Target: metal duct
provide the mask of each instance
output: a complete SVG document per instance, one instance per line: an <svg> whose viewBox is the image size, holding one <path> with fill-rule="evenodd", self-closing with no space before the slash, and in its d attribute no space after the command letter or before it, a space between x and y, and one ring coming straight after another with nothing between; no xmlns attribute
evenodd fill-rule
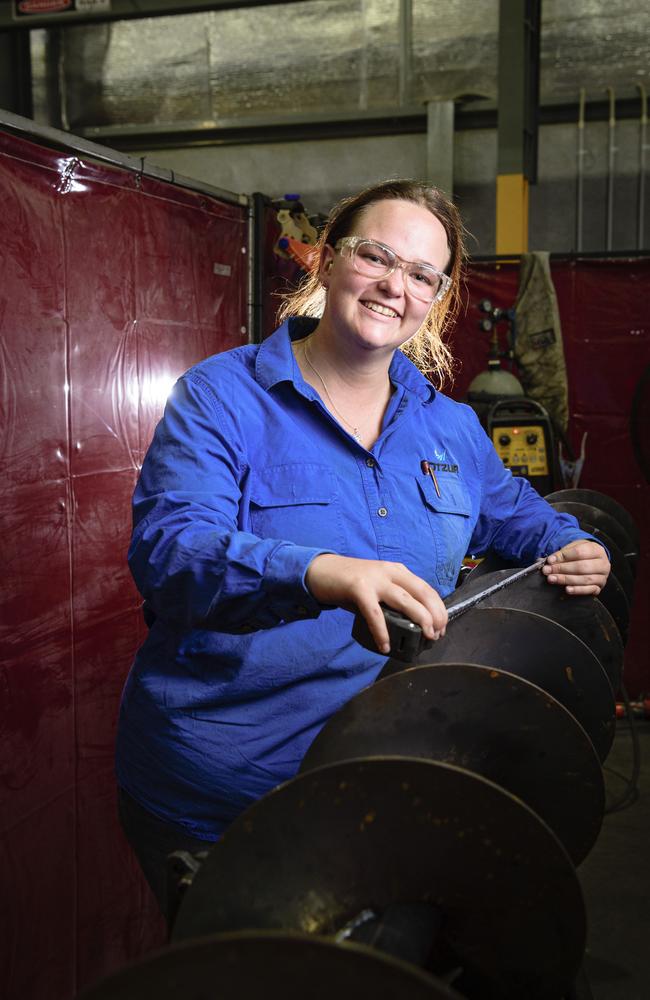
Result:
<svg viewBox="0 0 650 1000"><path fill-rule="evenodd" d="M61 117L71 129L136 125L234 124L285 117L398 108L400 92L400 4L392 0L303 0L291 3L80 26L31 33L36 118L48 120L47 95L54 75L60 81ZM635 94L635 84L647 83L650 60L650 8L633 0L583 0L578 6L546 0L543 12L541 102L572 101L581 87L601 93L604 80L622 96ZM433 4L428 0L412 0L410 97L415 107L428 100L449 100L466 94L496 99L498 5L496 0L481 0L480 5L454 0Z"/></svg>

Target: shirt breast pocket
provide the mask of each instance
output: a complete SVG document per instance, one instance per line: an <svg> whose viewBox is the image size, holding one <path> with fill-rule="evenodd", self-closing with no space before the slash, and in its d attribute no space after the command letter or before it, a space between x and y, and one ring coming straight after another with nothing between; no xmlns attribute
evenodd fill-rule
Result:
<svg viewBox="0 0 650 1000"><path fill-rule="evenodd" d="M250 495L250 519L252 532L259 537L280 539L308 547L331 549L338 552L344 549L345 535L339 500L338 478L330 467L316 463L292 463L266 467L252 472Z"/></svg>
<svg viewBox="0 0 650 1000"><path fill-rule="evenodd" d="M439 495L430 476L416 480L426 508L435 543L436 553L436 573L441 584L454 586L456 581L462 560L466 555L472 532L470 498L462 482L456 478L438 476Z"/></svg>

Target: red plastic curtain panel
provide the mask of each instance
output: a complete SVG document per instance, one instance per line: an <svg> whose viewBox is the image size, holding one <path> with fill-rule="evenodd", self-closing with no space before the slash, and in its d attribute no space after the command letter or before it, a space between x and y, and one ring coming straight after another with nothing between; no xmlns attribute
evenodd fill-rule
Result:
<svg viewBox="0 0 650 1000"><path fill-rule="evenodd" d="M551 259L551 271L559 308L569 389L569 439L577 453L583 436L587 432L584 465L578 486L606 493L623 505L633 517L640 531L640 555L625 658L624 683L633 696L650 691L649 620L650 598L650 484L635 452L633 434L634 401L640 391L647 393L650 382L644 375L650 365L650 257ZM467 308L453 332L451 346L459 364L452 396L461 399L474 376L487 368L490 334L479 330L481 314L476 306L484 297L503 310L513 306L518 293L519 263L475 262L470 266L466 294ZM650 441L646 404L644 426L636 426L636 432Z"/></svg>
<svg viewBox="0 0 650 1000"><path fill-rule="evenodd" d="M246 342L247 209L121 169L82 160L0 132L0 415L3 475L0 484L3 566L0 584L2 655L0 670L0 994L7 1000L60 1000L163 940L162 926L116 822L113 740L120 691L144 628L138 599L125 560L130 531L130 499L142 458L175 378L198 359Z"/></svg>

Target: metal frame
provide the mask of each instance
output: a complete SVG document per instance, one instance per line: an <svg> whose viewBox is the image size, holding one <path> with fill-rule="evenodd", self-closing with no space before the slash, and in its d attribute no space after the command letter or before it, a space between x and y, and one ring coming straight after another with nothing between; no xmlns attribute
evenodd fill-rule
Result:
<svg viewBox="0 0 650 1000"><path fill-rule="evenodd" d="M427 132L428 110L421 105L408 105L402 108L393 108L300 114L278 118L273 121L258 117L225 119L217 125L192 122L173 127L165 126L106 126L83 129L80 134L85 138L109 142L119 150L183 148L277 142L317 141L322 139L351 138L385 135L423 134ZM497 110L493 102L481 101L480 109L475 102L464 105L460 102L454 105L454 131L497 128ZM578 104L574 103L545 105L539 109L539 125L574 124L578 121ZM617 99L617 117L619 121L639 118L641 102L640 98ZM594 100L585 104L585 121L608 121L609 108L606 100Z"/></svg>
<svg viewBox="0 0 650 1000"><path fill-rule="evenodd" d="M265 319L264 301L265 257L265 243L266 239L265 218L265 211L270 202L267 196L259 192L254 192L251 197L250 216L250 228L249 235L251 251L249 265L249 294L250 310L249 341L253 343L261 343L264 335Z"/></svg>
<svg viewBox="0 0 650 1000"><path fill-rule="evenodd" d="M498 173L504 175L521 175L530 183L536 183L537 165L537 142L540 58L540 0L500 0L499 9L498 91L499 95L498 138Z"/></svg>
<svg viewBox="0 0 650 1000"><path fill-rule="evenodd" d="M592 251L559 251L550 253L550 260L561 261L575 261L585 259L595 260L600 259L606 260L613 259L628 259L632 260L643 259L650 257L650 250L631 249L611 251L602 250ZM469 263L506 263L519 264L522 254L502 254L484 255L469 256Z"/></svg>
<svg viewBox="0 0 650 1000"><path fill-rule="evenodd" d="M35 138L49 146L81 154L86 157L123 168L139 175L167 182L176 186L208 195L230 204L248 206L249 200L247 195L234 193L179 174L170 169L156 166L148 162L146 157L133 157L61 130L41 125L31 120L0 109L0 128L19 133L28 138Z"/></svg>
<svg viewBox="0 0 650 1000"><path fill-rule="evenodd" d="M251 116L247 118L223 118L217 123L193 122L179 123L178 127L163 126L119 125L90 127L82 130L83 137L102 139L119 144L119 148L170 148L177 146L219 145L270 142L380 134L426 130L426 114L421 104L402 108L338 111L280 116L272 120L267 116Z"/></svg>
<svg viewBox="0 0 650 1000"><path fill-rule="evenodd" d="M180 15L240 8L271 5L280 2L299 2L299 0L190 0L186 3L179 3L179 0L111 0L111 11L91 13L71 12L31 15L18 18L14 16L12 0L4 0L0 5L0 30L22 31L31 29L106 22L110 21Z"/></svg>

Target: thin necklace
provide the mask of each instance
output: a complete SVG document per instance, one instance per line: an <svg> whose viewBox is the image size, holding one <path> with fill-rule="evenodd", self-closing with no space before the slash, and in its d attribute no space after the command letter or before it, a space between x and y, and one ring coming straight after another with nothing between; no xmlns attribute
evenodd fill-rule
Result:
<svg viewBox="0 0 650 1000"><path fill-rule="evenodd" d="M307 348L307 340L302 341L302 346L305 359L308 365L317 377L322 385L331 406L335 413L344 424L351 429L353 436L357 443L362 444L359 428L350 423L337 408L334 402L326 384L322 376L313 364L309 356Z"/></svg>

